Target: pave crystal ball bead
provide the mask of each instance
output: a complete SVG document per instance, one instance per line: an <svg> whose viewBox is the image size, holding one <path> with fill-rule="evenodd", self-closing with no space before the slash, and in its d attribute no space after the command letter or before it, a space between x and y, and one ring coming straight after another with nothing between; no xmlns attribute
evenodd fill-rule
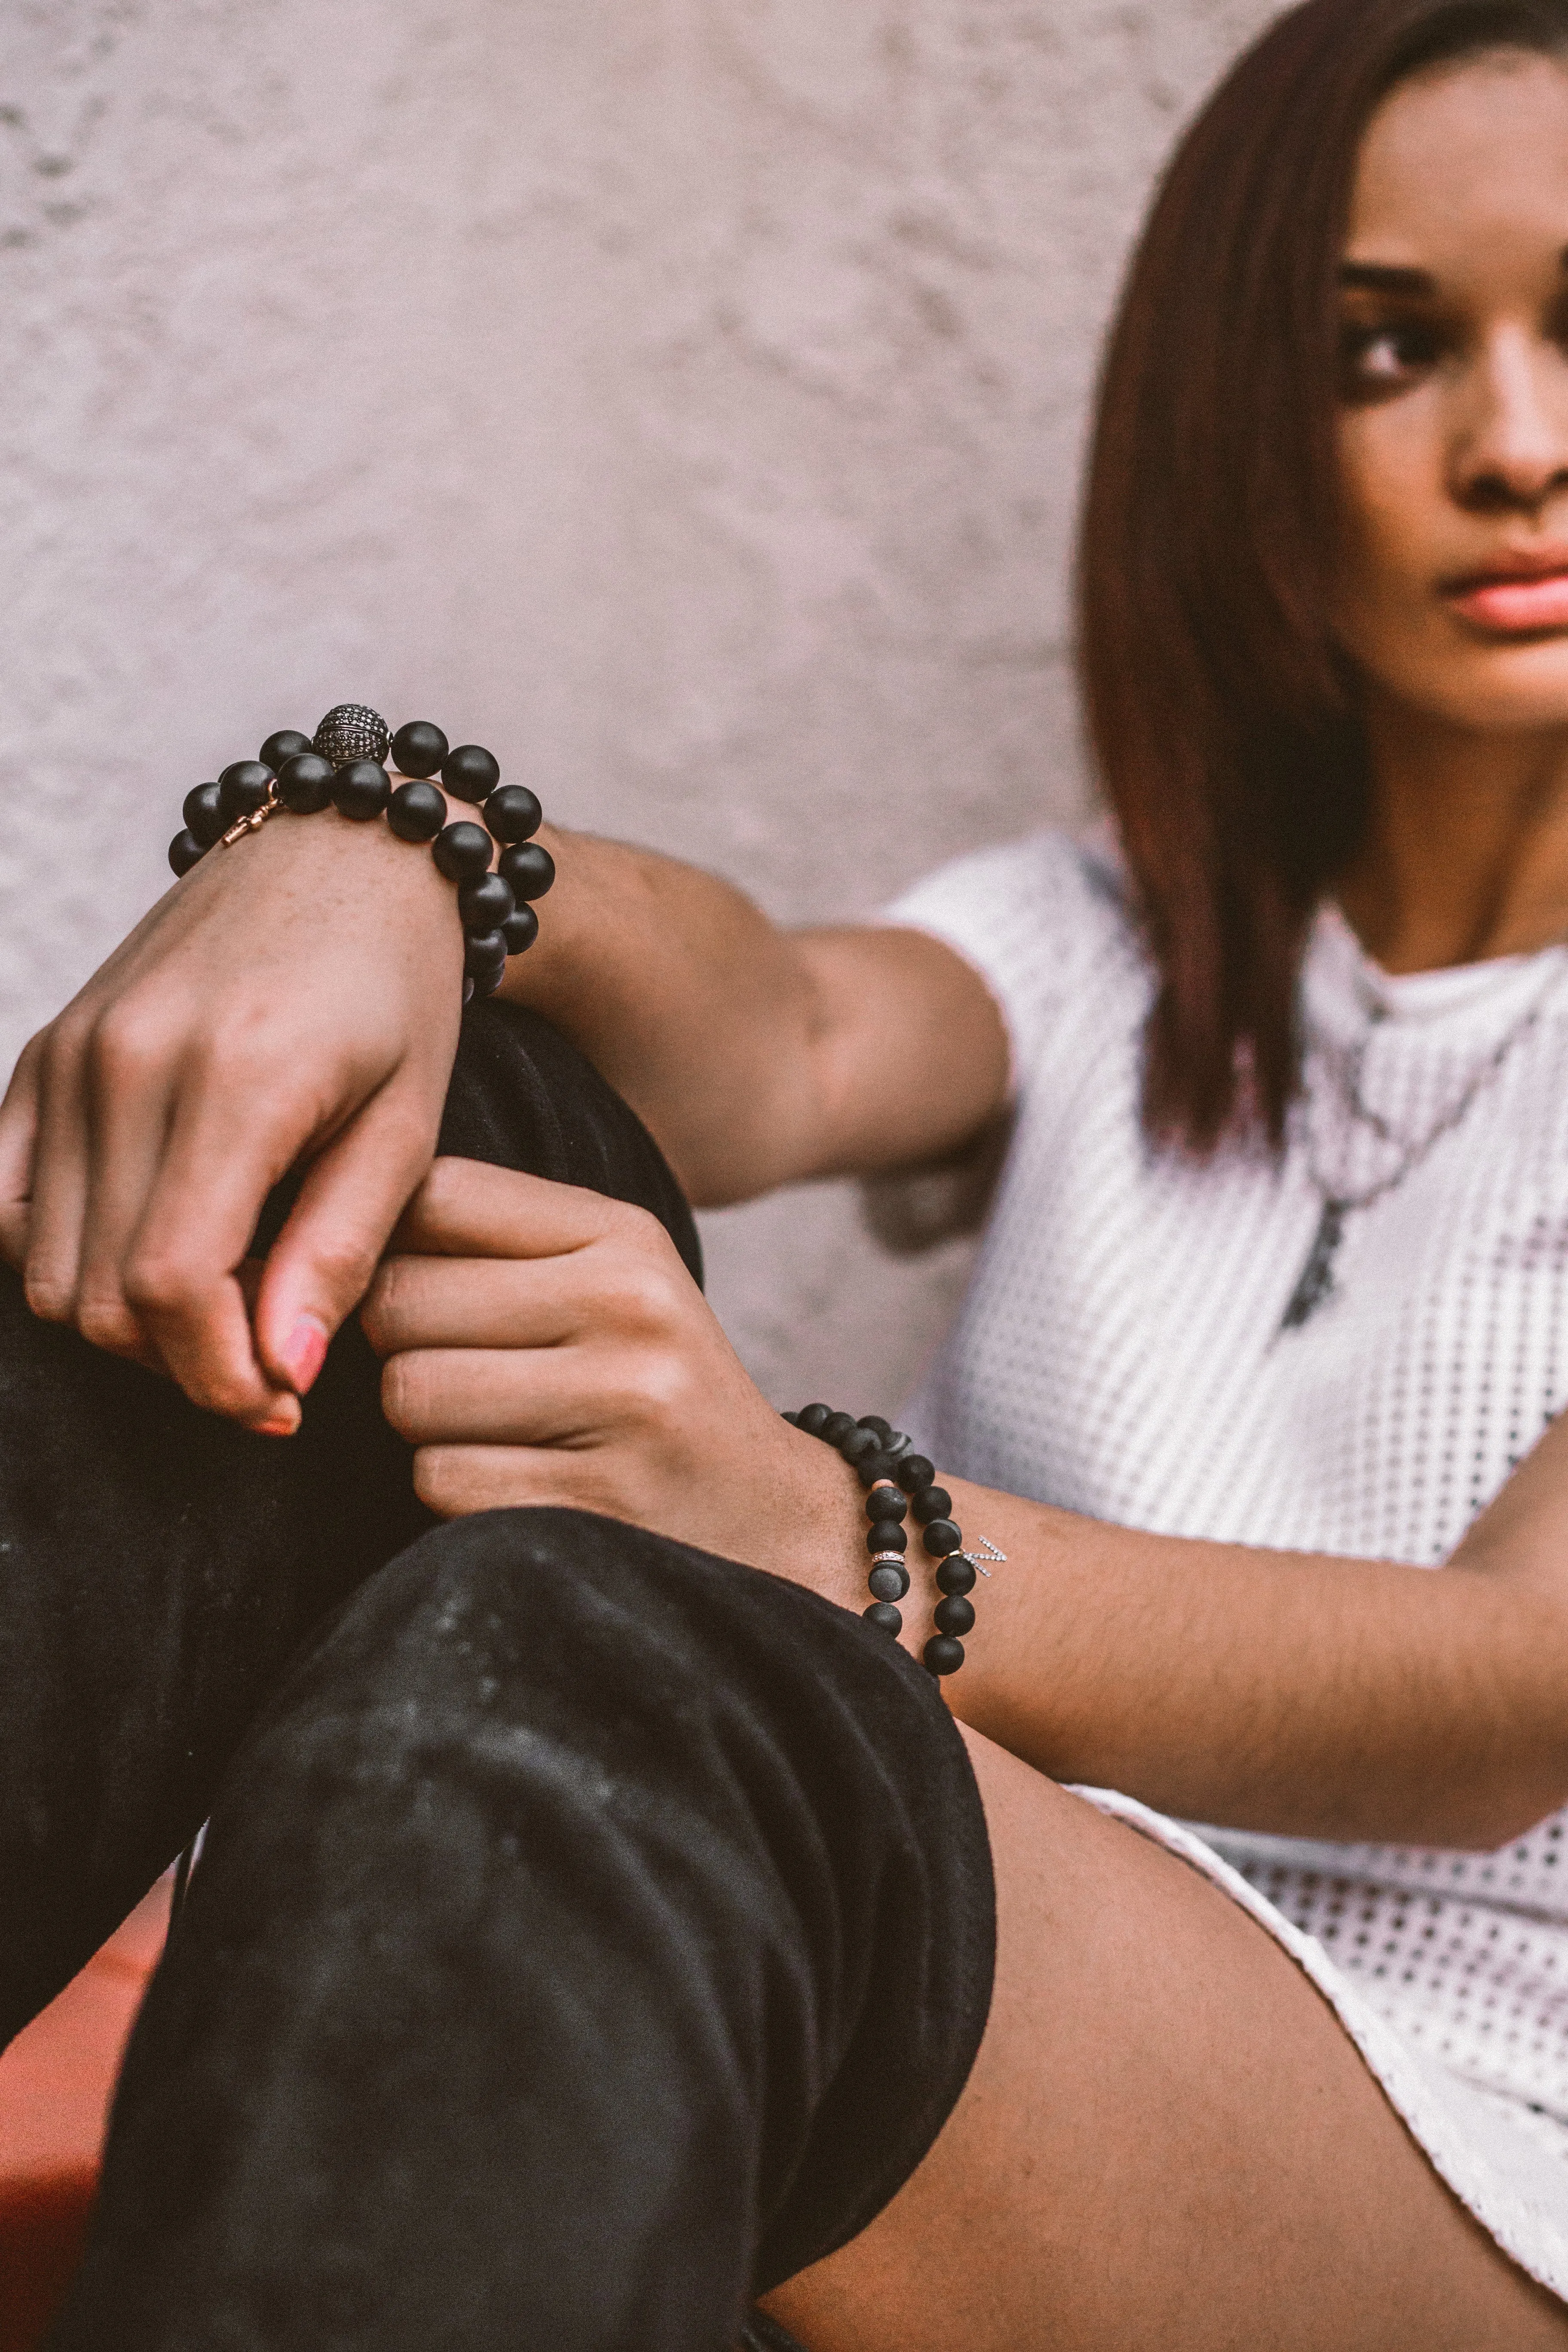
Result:
<svg viewBox="0 0 1568 2352"><path fill-rule="evenodd" d="M360 760L382 764L390 748L390 731L381 716L367 706L346 703L331 709L318 726L311 748L337 769Z"/></svg>

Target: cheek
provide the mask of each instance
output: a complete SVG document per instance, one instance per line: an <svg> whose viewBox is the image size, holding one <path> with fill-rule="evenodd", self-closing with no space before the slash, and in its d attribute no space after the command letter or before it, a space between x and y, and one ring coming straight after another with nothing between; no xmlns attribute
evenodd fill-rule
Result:
<svg viewBox="0 0 1568 2352"><path fill-rule="evenodd" d="M1441 615L1432 590L1441 566L1440 545L1447 504L1437 453L1393 404L1384 408L1350 412L1341 424L1340 454L1343 519L1336 596L1336 620L1347 652L1376 669L1394 648L1386 642L1391 628L1400 637L1415 627L1424 634Z"/></svg>

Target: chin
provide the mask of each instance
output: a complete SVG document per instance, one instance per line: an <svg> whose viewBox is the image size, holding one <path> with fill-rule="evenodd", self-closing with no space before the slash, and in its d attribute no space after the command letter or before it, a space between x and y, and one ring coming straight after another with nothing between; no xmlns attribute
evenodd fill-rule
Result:
<svg viewBox="0 0 1568 2352"><path fill-rule="evenodd" d="M1381 684L1409 709L1432 720L1469 732L1514 734L1568 730L1568 630L1551 637L1515 644L1478 645L1472 640L1447 646L1421 663L1378 665Z"/></svg>

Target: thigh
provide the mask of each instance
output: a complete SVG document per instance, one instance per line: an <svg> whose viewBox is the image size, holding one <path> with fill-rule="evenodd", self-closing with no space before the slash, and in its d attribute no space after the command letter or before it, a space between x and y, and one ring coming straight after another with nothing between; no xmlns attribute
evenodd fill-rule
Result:
<svg viewBox="0 0 1568 2352"><path fill-rule="evenodd" d="M1504 2257L1429 2168L1320 1994L1265 1930L1187 1865L979 1738L966 1734L985 1803L998 1890L997 1976L991 2019L970 2083L929 2156L878 2220L849 2245L776 2291L767 2307L814 2352L1503 2352L1568 2347L1568 2312Z"/></svg>

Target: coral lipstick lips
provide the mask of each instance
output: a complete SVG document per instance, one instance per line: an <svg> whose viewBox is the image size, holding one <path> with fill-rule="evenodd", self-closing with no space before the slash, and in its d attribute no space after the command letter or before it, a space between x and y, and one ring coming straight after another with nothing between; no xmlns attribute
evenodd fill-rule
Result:
<svg viewBox="0 0 1568 2352"><path fill-rule="evenodd" d="M1493 635L1521 635L1568 628L1568 549L1554 549L1506 566L1452 582L1445 589L1446 601L1459 614Z"/></svg>

